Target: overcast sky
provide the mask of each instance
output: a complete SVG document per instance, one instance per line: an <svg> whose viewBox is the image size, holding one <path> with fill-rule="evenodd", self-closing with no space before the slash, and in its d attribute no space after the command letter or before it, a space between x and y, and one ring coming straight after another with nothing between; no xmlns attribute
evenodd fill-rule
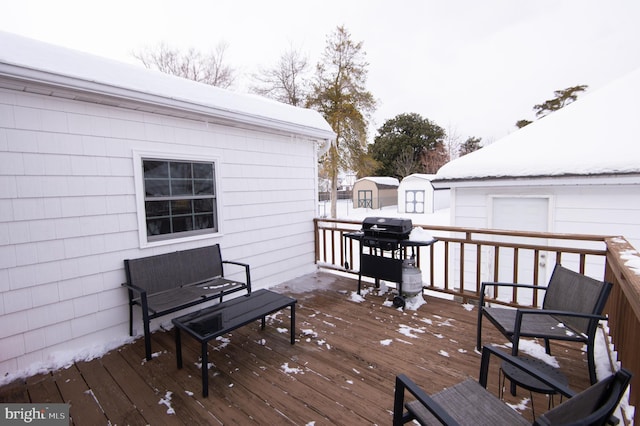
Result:
<svg viewBox="0 0 640 426"><path fill-rule="evenodd" d="M319 60L329 35L340 25L346 26L355 42L362 42L369 66L368 89L379 102L374 118L374 129L398 114L416 112L463 139L474 135L489 143L516 130L515 122L520 119L535 119L532 106L553 97L553 91L584 83L594 90L640 66L640 1L636 0L348 0L126 0L95 1L79 0L5 0L0 13L0 30L14 33L130 63L137 63L130 53L164 41L175 47L211 50L222 40L228 43L228 63L241 75L235 90L243 91L251 74L259 68L272 65L290 45L307 54L312 65Z"/></svg>

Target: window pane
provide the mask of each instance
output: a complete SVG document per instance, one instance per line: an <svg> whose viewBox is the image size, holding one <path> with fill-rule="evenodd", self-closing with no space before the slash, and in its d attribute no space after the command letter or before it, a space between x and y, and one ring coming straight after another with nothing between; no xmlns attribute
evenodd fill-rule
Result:
<svg viewBox="0 0 640 426"><path fill-rule="evenodd" d="M171 179L192 179L191 168L191 163L174 162L170 162L170 167Z"/></svg>
<svg viewBox="0 0 640 426"><path fill-rule="evenodd" d="M172 218L173 232L182 232L189 231L193 229L192 222L192 216L178 216Z"/></svg>
<svg viewBox="0 0 640 426"><path fill-rule="evenodd" d="M197 199L199 200L194 200L194 212L197 213L212 213L214 204L212 199Z"/></svg>
<svg viewBox="0 0 640 426"><path fill-rule="evenodd" d="M159 235L172 233L171 232L170 220L167 217L163 219L151 219L147 220L147 235Z"/></svg>
<svg viewBox="0 0 640 426"><path fill-rule="evenodd" d="M198 179L213 180L213 164L197 163L193 163L193 175L194 179Z"/></svg>
<svg viewBox="0 0 640 426"><path fill-rule="evenodd" d="M167 201L147 201L145 203L146 217L149 218L164 216L168 216L170 213L169 207L170 203Z"/></svg>
<svg viewBox="0 0 640 426"><path fill-rule="evenodd" d="M144 186L145 184L145 197L153 197L168 196L170 195L169 186L169 179L145 179Z"/></svg>
<svg viewBox="0 0 640 426"><path fill-rule="evenodd" d="M213 181L198 180L194 180L193 185L194 195L213 195L214 193Z"/></svg>
<svg viewBox="0 0 640 426"><path fill-rule="evenodd" d="M189 196L193 194L192 185L192 180L171 180L171 196L180 196L189 195Z"/></svg>
<svg viewBox="0 0 640 426"><path fill-rule="evenodd" d="M206 229L213 228L213 224L214 218L213 214L203 215L205 214L201 215L196 215L195 218L194 228L197 229Z"/></svg>
<svg viewBox="0 0 640 426"><path fill-rule="evenodd" d="M169 174L168 173L168 162L164 161L158 161L144 160L143 162L144 178L168 178Z"/></svg>
<svg viewBox="0 0 640 426"><path fill-rule="evenodd" d="M183 215L192 213L192 204L191 200L179 200L171 202L171 215Z"/></svg>

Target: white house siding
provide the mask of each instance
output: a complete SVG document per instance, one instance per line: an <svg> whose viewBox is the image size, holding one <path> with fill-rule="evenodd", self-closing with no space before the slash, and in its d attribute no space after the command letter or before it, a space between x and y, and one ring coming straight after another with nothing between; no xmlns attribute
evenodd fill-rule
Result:
<svg viewBox="0 0 640 426"><path fill-rule="evenodd" d="M128 313L126 292L120 285L125 279L122 260L220 242L224 258L249 262L254 288L267 287L314 270L313 218L315 209L316 183L315 143L297 136L218 125L195 119L184 119L0 88L0 324L0 375L23 370L36 363L47 363L59 351L74 353L81 349L124 339L128 333ZM217 159L221 234L204 240L190 240L144 248L140 246L134 177L134 152L178 153Z"/></svg>
<svg viewBox="0 0 640 426"><path fill-rule="evenodd" d="M537 183L533 180L520 181L516 184L513 180L506 186L497 186L487 183L456 187L452 191L451 223L456 226L475 228L491 228L492 197L525 197L548 198L550 202L549 223L549 232L603 235L623 235L636 247L640 247L640 224L637 219L640 215L640 194L638 190L638 178L630 179L613 177L608 179L602 178L590 178L593 182L589 183L589 178L580 178L580 185L574 180L563 182L562 178L544 179L545 183ZM596 262L589 265L587 272L602 279L603 268L601 263ZM491 279L492 265L485 264L482 268L484 280ZM451 279L457 280L459 269L455 266L459 260L454 260L453 264L456 270L452 271ZM469 281L469 286L475 284L475 269L472 274L465 278L465 282ZM475 259L475 247L465 254L465 258ZM570 263L578 260L565 256L562 263ZM556 261L550 258L547 263L551 265ZM603 249L601 244L593 247ZM483 259L490 257L488 252ZM569 243L563 242L565 246Z"/></svg>

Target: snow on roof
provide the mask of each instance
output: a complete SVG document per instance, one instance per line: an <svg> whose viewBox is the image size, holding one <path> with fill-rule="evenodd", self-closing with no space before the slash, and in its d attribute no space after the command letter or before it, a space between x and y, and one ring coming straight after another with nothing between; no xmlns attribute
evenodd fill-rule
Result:
<svg viewBox="0 0 640 426"><path fill-rule="evenodd" d="M292 106L254 95L238 93L144 68L61 47L0 31L0 76L6 76L19 81L28 81L92 94L119 98L134 102L157 105L204 115L227 122L235 122L287 131L324 140L335 139L335 134L325 119L316 111Z"/></svg>
<svg viewBox="0 0 640 426"><path fill-rule="evenodd" d="M399 182L397 178L389 177L366 177L356 180L356 182L358 182L364 180L368 180L373 182L379 185L395 186L399 186Z"/></svg>
<svg viewBox="0 0 640 426"><path fill-rule="evenodd" d="M434 174L426 174L414 173L403 178L402 181L415 180L423 180L430 181L434 179L435 179L436 175Z"/></svg>
<svg viewBox="0 0 640 426"><path fill-rule="evenodd" d="M586 95L575 102L483 148L452 161L440 168L436 176L436 180L465 180L481 178L518 177L544 177L549 176L623 174L640 172L640 94L640 68L602 88Z"/></svg>

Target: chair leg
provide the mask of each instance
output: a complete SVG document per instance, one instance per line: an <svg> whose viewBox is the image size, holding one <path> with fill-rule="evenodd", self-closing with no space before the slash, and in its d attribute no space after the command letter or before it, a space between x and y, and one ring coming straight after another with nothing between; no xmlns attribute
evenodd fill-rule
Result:
<svg viewBox="0 0 640 426"><path fill-rule="evenodd" d="M477 332L476 350L478 351L482 351L482 347L481 343L482 337L482 325L483 311L483 307L479 305L478 310Z"/></svg>

